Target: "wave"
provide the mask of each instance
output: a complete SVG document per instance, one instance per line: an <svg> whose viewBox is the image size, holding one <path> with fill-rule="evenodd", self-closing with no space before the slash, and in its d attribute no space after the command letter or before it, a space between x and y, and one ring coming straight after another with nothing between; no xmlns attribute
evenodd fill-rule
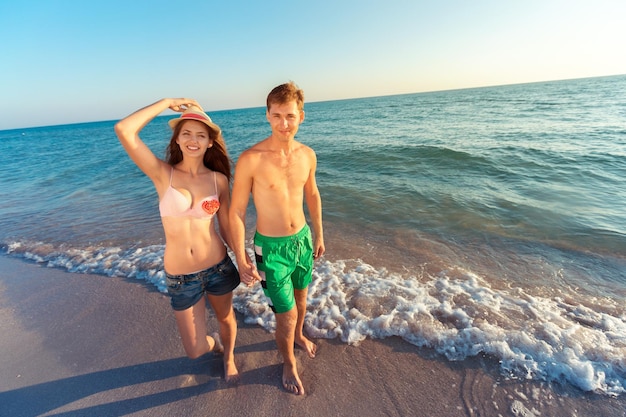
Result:
<svg viewBox="0 0 626 417"><path fill-rule="evenodd" d="M145 247L134 247L124 249L120 247L91 246L79 248L63 245L56 245L48 243L27 241L14 241L0 245L0 247L6 254L26 259L53 268L61 268L73 273L94 274L115 277L134 278L144 280L153 285L161 292L166 293L165 273L162 269L164 245L153 245Z"/></svg>
<svg viewBox="0 0 626 417"><path fill-rule="evenodd" d="M570 384L582 390L612 396L624 394L626 387L626 312L615 300L599 297L591 299L561 290L555 296L542 296L511 285L496 288L481 276L463 268L453 266L434 274L424 267L402 274L390 272L384 268L375 268L359 259L329 261L322 259L316 265L309 295L305 325L312 338L338 338L348 344L357 344L367 338L383 338L397 336L416 346L429 348L451 361L459 361L483 353L498 359L502 376L511 379L528 379ZM167 292L161 266L164 246L160 245L128 248L112 247L96 247L75 248L32 242L12 242L0 246L8 255L22 257L50 267L62 268L75 273L88 273L145 280L163 293ZM254 323L270 331L275 331L275 319L259 286L251 288L240 286L234 291L234 306L244 317L245 323Z"/></svg>

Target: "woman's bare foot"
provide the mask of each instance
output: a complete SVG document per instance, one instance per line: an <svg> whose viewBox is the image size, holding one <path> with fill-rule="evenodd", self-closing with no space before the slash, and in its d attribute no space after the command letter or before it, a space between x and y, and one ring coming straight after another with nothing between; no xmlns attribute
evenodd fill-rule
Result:
<svg viewBox="0 0 626 417"><path fill-rule="evenodd" d="M230 384L235 384L239 382L239 373L234 361L234 358L228 358L226 354L224 357L224 363L225 381Z"/></svg>
<svg viewBox="0 0 626 417"><path fill-rule="evenodd" d="M214 340L214 344L213 349L210 351L217 354L223 354L224 352L224 348L219 333L215 332L211 334L211 336Z"/></svg>
<svg viewBox="0 0 626 417"><path fill-rule="evenodd" d="M221 336L217 332L213 332L211 336L214 340L214 346L212 350L213 354L223 354L224 372L224 376L227 383L234 383L238 382L239 377L239 373L235 363L234 358L232 354L225 354L223 344L221 340Z"/></svg>
<svg viewBox="0 0 626 417"><path fill-rule="evenodd" d="M304 388L295 368L289 365L285 364L283 366L283 374L282 379L283 387L289 392L298 395L304 395Z"/></svg>
<svg viewBox="0 0 626 417"><path fill-rule="evenodd" d="M305 350L310 358L314 358L316 356L317 346L316 344L304 336L300 336L302 337L296 337L295 342L300 347Z"/></svg>

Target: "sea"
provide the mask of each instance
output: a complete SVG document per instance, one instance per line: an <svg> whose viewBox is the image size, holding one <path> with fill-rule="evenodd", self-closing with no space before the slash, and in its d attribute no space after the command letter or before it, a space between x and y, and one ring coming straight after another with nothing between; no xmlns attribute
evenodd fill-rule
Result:
<svg viewBox="0 0 626 417"><path fill-rule="evenodd" d="M495 359L501 378L559 385L602 396L619 397L626 392L626 75L309 103L297 139L315 149L318 159L317 181L322 196L326 254L316 261L305 323L307 334L356 346L365 339L403 338L408 343L431 351L445 361L461 361L481 355ZM79 274L95 274L143 281L149 289L166 293L162 263L164 243L156 193L151 183L131 162L114 134L116 120L0 131L0 254ZM210 116L221 127L233 162L244 149L270 134L263 107L210 112ZM259 286L248 288L242 285L235 290L234 305L245 321L273 331L276 323ZM163 155L171 132L166 123L174 114L157 117L140 134L156 155ZM254 223L254 211L251 206L247 220L249 251Z"/></svg>

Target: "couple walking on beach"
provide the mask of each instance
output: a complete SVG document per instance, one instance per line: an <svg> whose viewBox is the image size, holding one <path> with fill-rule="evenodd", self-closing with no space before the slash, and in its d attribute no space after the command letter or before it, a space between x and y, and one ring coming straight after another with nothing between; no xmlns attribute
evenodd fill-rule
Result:
<svg viewBox="0 0 626 417"><path fill-rule="evenodd" d="M223 354L225 378L228 382L238 381L239 373L234 358L237 325L232 302L232 291L242 282L249 287L259 282L276 316L276 342L283 359L282 384L286 390L295 394L305 394L297 369L294 348L295 343L304 349L311 358L316 355L316 345L303 334L308 286L311 281L314 259L324 255L321 200L315 177L317 160L314 150L294 139L300 124L304 119L304 96L302 90L291 82L276 87L268 94L266 116L271 128L271 135L244 151L237 161L231 195L231 161L220 129L193 98L163 99L133 113L117 123L114 130L132 160L153 182L159 197L159 208L165 236L164 266L169 296L186 354L193 359L211 351ZM168 108L181 113L180 117L170 120L169 124L173 131L164 160L159 159L139 137L139 132L153 119ZM254 263L245 250L245 220L250 194L252 194L256 212L256 231L254 237ZM215 313L220 331L207 335L205 312L205 296ZM314 234L314 240L305 217L303 203L307 203ZM226 244L236 256L237 269L228 255ZM214 219L216 215L218 220L219 234Z"/></svg>

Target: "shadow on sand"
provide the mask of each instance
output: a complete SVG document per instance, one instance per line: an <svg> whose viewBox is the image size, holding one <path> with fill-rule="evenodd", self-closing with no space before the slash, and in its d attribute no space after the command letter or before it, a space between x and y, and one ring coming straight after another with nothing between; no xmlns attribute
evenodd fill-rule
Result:
<svg viewBox="0 0 626 417"><path fill-rule="evenodd" d="M208 354L196 361L184 357L141 364L79 375L20 388L0 393L0 415L13 417L56 416L103 416L112 417L126 415L157 407L200 395L233 387L222 379L223 366L221 357ZM259 382L268 379L261 376L273 372L273 366L268 366L242 373L239 384L249 381ZM72 411L53 411L65 407L77 401ZM88 401L89 405L81 408L81 401L95 395ZM95 401L102 404L93 405Z"/></svg>

